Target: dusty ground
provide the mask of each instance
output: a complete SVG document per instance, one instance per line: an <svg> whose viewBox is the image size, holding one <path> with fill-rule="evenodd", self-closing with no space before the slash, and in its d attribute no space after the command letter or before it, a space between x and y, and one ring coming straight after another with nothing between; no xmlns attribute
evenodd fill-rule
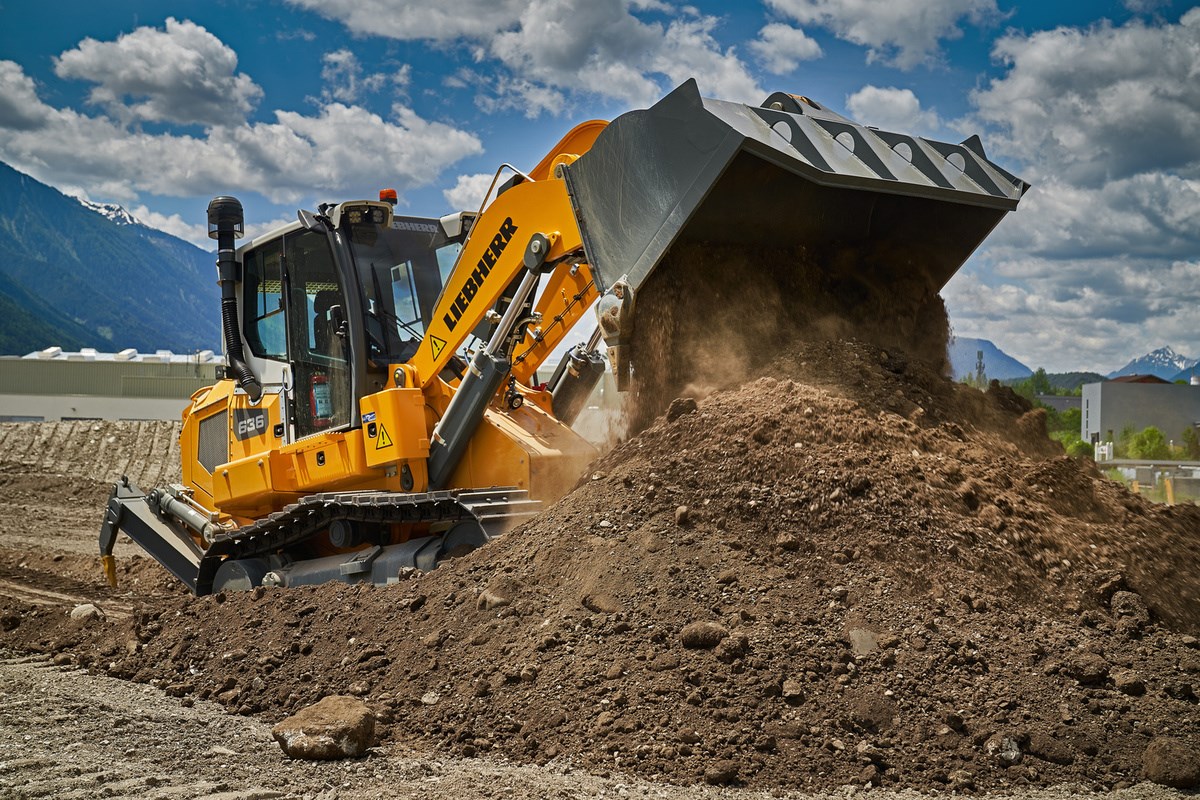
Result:
<svg viewBox="0 0 1200 800"><path fill-rule="evenodd" d="M0 657L0 798L69 798L126 797L147 800L260 800L303 797L324 800L391 797L430 800L462 800L466 798L660 798L666 800L763 800L776 797L841 798L854 795L843 792L826 795L786 795L747 791L671 787L618 776L596 776L560 762L546 767L517 766L493 759L460 759L395 747L375 748L367 759L333 764L311 764L285 759L262 722L227 714L220 705L201 701L188 709L154 688L51 666L37 658ZM1106 795L1111 800L1172 800L1179 792L1145 785ZM1061 787L1053 790L1021 793L1022 800L1055 800L1093 796L1080 787ZM873 800L918 800L918 793L872 792Z"/></svg>

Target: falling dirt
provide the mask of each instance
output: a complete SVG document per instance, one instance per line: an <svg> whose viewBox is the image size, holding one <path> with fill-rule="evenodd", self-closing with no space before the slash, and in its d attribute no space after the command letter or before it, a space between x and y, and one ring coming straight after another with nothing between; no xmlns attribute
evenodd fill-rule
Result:
<svg viewBox="0 0 1200 800"><path fill-rule="evenodd" d="M186 704L211 701L269 724L329 694L356 694L376 711L384 743L431 753L542 764L567 762L671 783L817 791L850 784L933 790L1002 790L1068 784L1107 790L1147 779L1171 781L1162 763L1187 771L1200 737L1200 507L1152 505L1100 475L1092 463L1068 460L1045 433L1045 416L1006 388L980 392L945 379L946 322L940 299L916 269L883 293L864 275L820 273L799 252L766 281L743 253L678 250L638 297L636 434L597 462L566 497L535 519L481 550L385 588L337 585L191 598L142 558L123 558L122 588L111 594L81 574L89 560L73 553L17 555L33 533L52 540L55 516L37 513L53 494L58 504L99 509L111 473L94 447L40 446L20 465L0 468L13 519L0 533L24 577L43 574L50 590L115 608L108 619L81 625L38 599L0 592L0 645L105 675L156 686ZM155 457L126 453L123 459L160 479L169 471ZM98 428L70 432L94 445L117 446ZM80 458L92 476L67 468L71 457ZM54 439L29 427L22 441Z"/></svg>
<svg viewBox="0 0 1200 800"><path fill-rule="evenodd" d="M634 386L629 427L634 433L645 428L678 396L701 398L717 388L736 385L762 370L780 353L801 342L855 339L902 351L942 374L947 371L948 322L937 284L916 264L843 263L846 257L812 253L803 248L736 247L696 243L676 245L637 293L632 351Z"/></svg>

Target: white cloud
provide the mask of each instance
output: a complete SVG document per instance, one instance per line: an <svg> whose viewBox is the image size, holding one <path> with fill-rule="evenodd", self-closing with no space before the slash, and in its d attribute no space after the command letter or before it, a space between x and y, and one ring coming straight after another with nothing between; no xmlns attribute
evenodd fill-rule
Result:
<svg viewBox="0 0 1200 800"><path fill-rule="evenodd" d="M390 83L401 92L406 91L411 79L411 66L406 64L389 75L383 71L365 74L362 65L351 50L344 48L325 54L322 58L323 65L321 75L323 83L322 97L326 102L335 101L346 103L353 103L359 100L362 94L378 92Z"/></svg>
<svg viewBox="0 0 1200 800"><path fill-rule="evenodd" d="M782 23L772 23L763 27L759 33L759 38L751 42L750 46L766 69L774 74L785 75L795 71L801 61L819 58L823 54L819 44L801 30Z"/></svg>
<svg viewBox="0 0 1200 800"><path fill-rule="evenodd" d="M38 98L35 82L26 75L20 65L12 61L0 60L0 128L23 130L35 128L44 123L53 111Z"/></svg>
<svg viewBox="0 0 1200 800"><path fill-rule="evenodd" d="M454 186L442 192L451 210L477 211L494 178L494 173L476 173L459 175Z"/></svg>
<svg viewBox="0 0 1200 800"><path fill-rule="evenodd" d="M1006 153L1041 172L1058 175L1078 184L1096 185L1152 169L1200 174L1200 46L1200 8L1185 13L1179 24L1150 26L1136 20L1118 28L1104 22L1089 29L1063 28L1026 35L1011 33L997 41L992 55L1009 67L1006 74L971 96L980 118L1004 134L997 140Z"/></svg>
<svg viewBox="0 0 1200 800"><path fill-rule="evenodd" d="M734 49L722 47L713 34L721 20L688 7L678 9L661 2L625 0L525 0L518 2L451 0L419 8L401 0L289 0L342 23L355 33L409 40L458 41L478 64L486 66L487 80L473 82L484 110L517 109L529 117L564 112L574 95L594 95L632 105L648 105L664 94L663 77L673 85L695 75L706 93L729 100L756 101L764 94ZM637 13L672 14L667 24L643 21ZM490 68L490 62L498 63L503 69Z"/></svg>
<svg viewBox="0 0 1200 800"><path fill-rule="evenodd" d="M1133 22L1118 27L1106 22L1085 29L1064 27L1030 34L1007 33L992 51L1007 71L972 95L976 123L991 127L984 137L991 149L1021 163L1014 170L1034 184L1018 211L995 232L974 265L947 285L946 298L957 330L965 335L985 334L1030 364L1045 361L1046 368L1111 370L1138 354L1168 343L1183 351L1200 355L1200 261L1200 231L1195 222L1200 213L1200 67L1200 10L1191 10L1177 24Z"/></svg>
<svg viewBox="0 0 1200 800"><path fill-rule="evenodd" d="M955 276L943 291L957 335L988 338L1031 367L1043 366L1050 372L1086 369L1106 373L1126 363L1131 357L1169 343L1188 355L1200 355L1196 332L1200 327L1200 261L1171 261L1164 264L1120 257L1079 261L1033 258L1019 259L998 265L1004 276L985 276L972 269Z"/></svg>
<svg viewBox="0 0 1200 800"><path fill-rule="evenodd" d="M156 228L193 244L205 250L213 249L213 243L208 236L208 227L206 222L192 223L185 221L181 215L177 214L167 215L154 211L142 203L127 210L141 222L149 227ZM203 215L197 213L196 218L203 220Z"/></svg>
<svg viewBox="0 0 1200 800"><path fill-rule="evenodd" d="M873 126L886 130L918 135L930 135L942 125L936 112L930 109L923 109L919 100L911 89L866 85L847 98L846 107L853 119L861 124Z"/></svg>
<svg viewBox="0 0 1200 800"><path fill-rule="evenodd" d="M76 48L63 53L55 59L55 72L60 78L84 80L98 84L91 92L90 101L120 119L215 125L235 123L245 118L262 95L262 90L245 73L236 73L237 57L234 51L196 23L167 18L164 30L144 26L111 42L101 42L91 38L84 39Z"/></svg>
<svg viewBox="0 0 1200 800"><path fill-rule="evenodd" d="M288 0L291 4L340 22L356 34L408 40L426 39L444 41L462 38L484 38L515 23L526 4L523 0L443 0L439 2L415 3L410 0Z"/></svg>
<svg viewBox="0 0 1200 800"><path fill-rule="evenodd" d="M382 179L402 192L431 183L449 164L483 151L477 136L442 123L425 120L408 107L395 105L388 119L359 107L336 103L325 105L315 117L277 110L274 122L213 126L200 136L134 131L107 117L83 115L69 108L53 109L36 98L31 105L37 125L0 127L0 159L48 183L78 187L91 197L128 202L144 191L163 196L185 196L237 191L257 191L279 202L291 202L319 191L341 198L348 195L371 196ZM6 80L0 84L0 109L29 101L27 80L19 69L5 71Z"/></svg>
<svg viewBox="0 0 1200 800"><path fill-rule="evenodd" d="M1002 225L990 241L989 248L1005 259L1021 252L1049 258L1075 259L1119 255L1147 258L1186 258L1200 251L1200 231L1194 221L1200 218L1200 180L1156 172L1150 172L1111 182L1099 187L1077 186L1053 176L1047 176L1027 193L1013 219Z"/></svg>
<svg viewBox="0 0 1200 800"><path fill-rule="evenodd" d="M984 25L1001 17L994 0L826 0L767 0L767 5L775 11L803 25L817 25L827 28L840 38L868 48L868 62L878 61L902 69L908 69L938 60L941 40L961 38L962 31L958 24L964 19L975 25Z"/></svg>
<svg viewBox="0 0 1200 800"><path fill-rule="evenodd" d="M732 46L722 50L712 33L719 23L717 17L703 16L693 20L674 20L667 28L663 45L655 54L649 65L651 71L665 75L673 87L694 76L702 93L721 99L756 104L766 97L767 93L761 89Z"/></svg>
<svg viewBox="0 0 1200 800"><path fill-rule="evenodd" d="M1134 13L1152 13L1159 9L1170 5L1171 0L1124 0L1123 5L1130 11Z"/></svg>

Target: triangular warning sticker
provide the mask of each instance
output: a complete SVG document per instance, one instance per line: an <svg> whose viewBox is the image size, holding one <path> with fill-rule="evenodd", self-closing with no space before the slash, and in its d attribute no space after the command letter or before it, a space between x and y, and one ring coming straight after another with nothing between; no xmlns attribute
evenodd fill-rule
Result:
<svg viewBox="0 0 1200 800"><path fill-rule="evenodd" d="M385 427L381 424L379 427L379 433L378 433L376 449L382 449L393 446L393 442L387 432Z"/></svg>
<svg viewBox="0 0 1200 800"><path fill-rule="evenodd" d="M430 338L433 356L435 358L439 357L446 344L446 341L438 337L430 335Z"/></svg>

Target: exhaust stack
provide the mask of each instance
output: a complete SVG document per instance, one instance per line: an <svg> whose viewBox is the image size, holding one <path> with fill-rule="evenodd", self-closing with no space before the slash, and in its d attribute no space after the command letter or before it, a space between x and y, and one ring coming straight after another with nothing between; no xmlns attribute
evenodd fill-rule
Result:
<svg viewBox="0 0 1200 800"><path fill-rule="evenodd" d="M239 278L235 253L235 240L244 236L244 215L242 206L236 198L229 196L218 196L211 201L207 209L209 232L209 237L217 241L218 253L217 259L218 281L221 288L221 319L229 371L254 403L262 397L262 386L245 360L237 311L236 284Z"/></svg>

